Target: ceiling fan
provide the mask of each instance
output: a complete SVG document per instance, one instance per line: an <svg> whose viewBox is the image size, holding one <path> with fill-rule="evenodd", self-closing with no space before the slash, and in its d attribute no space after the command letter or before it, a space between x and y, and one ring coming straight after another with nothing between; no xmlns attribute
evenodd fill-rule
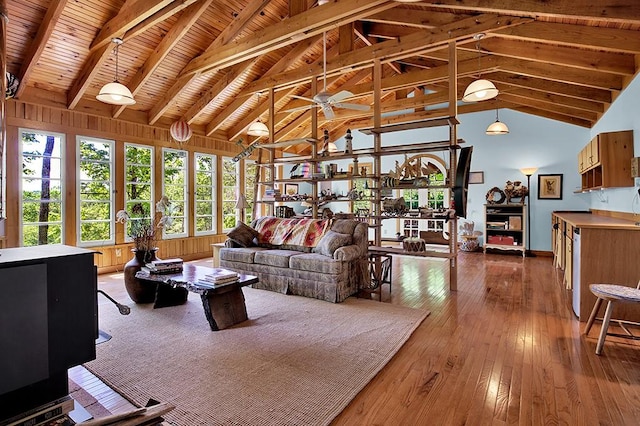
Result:
<svg viewBox="0 0 640 426"><path fill-rule="evenodd" d="M291 95L291 97L308 101L314 103L310 105L286 110L284 112L291 112L309 109L317 105L321 108L326 119L330 120L336 117L332 107L364 111L368 111L371 107L367 105L341 102L344 100L353 96L353 93L346 90L339 91L338 93L332 94L327 91L327 73L326 69L327 65L326 52L326 32L323 33L323 73L324 85L323 90L315 95L311 98L295 95Z"/></svg>

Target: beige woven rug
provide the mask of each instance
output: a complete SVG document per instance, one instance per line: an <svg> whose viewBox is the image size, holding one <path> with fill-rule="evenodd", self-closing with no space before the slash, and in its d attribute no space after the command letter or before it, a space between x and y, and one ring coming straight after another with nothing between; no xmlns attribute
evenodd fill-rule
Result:
<svg viewBox="0 0 640 426"><path fill-rule="evenodd" d="M133 305L130 316L120 316L115 308L100 307L99 327L113 336L111 340L97 346L97 359L84 366L136 404L145 405L149 398L174 404L178 407L164 417L174 425L328 425L391 358L430 312L351 297L341 304L335 304L313 299L248 288L244 288L249 320L226 330L212 332L205 318L201 301L196 294L190 294L186 305L153 310L151 305Z"/></svg>

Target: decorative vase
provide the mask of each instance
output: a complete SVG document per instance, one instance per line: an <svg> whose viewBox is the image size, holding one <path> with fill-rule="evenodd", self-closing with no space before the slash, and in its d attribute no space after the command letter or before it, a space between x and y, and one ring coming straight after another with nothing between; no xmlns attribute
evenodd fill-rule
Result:
<svg viewBox="0 0 640 426"><path fill-rule="evenodd" d="M124 269L124 281L126 290L130 298L136 303L154 303L157 284L152 282L139 280L134 276L145 264L157 259L156 254L157 249L147 250L143 250L131 249L134 255L132 259L125 264Z"/></svg>

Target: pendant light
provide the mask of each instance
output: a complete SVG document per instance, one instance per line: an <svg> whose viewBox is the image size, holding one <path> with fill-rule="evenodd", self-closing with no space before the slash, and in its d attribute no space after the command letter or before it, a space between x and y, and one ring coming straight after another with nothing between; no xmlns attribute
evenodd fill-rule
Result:
<svg viewBox="0 0 640 426"><path fill-rule="evenodd" d="M496 109L496 121L487 127L486 131L486 135L499 135L508 134L509 132L507 125L502 122L499 121L498 113L498 109Z"/></svg>
<svg viewBox="0 0 640 426"><path fill-rule="evenodd" d="M473 102L491 99L498 95L498 90L492 82L488 80L479 78L470 84L465 90L462 100L464 102ZM480 59L481 55L480 44L480 40L485 37L484 33L474 34L473 38L476 40L476 48L478 51L478 68L480 71Z"/></svg>
<svg viewBox="0 0 640 426"><path fill-rule="evenodd" d="M265 136L269 136L269 130L267 126L263 123L259 121L254 122L249 125L247 132L248 135L260 137Z"/></svg>
<svg viewBox="0 0 640 426"><path fill-rule="evenodd" d="M247 130L247 134L251 136L262 137L264 136L267 137L269 136L269 130L267 126L258 119L254 122L250 124ZM257 95L257 99L258 107L260 102L260 92Z"/></svg>
<svg viewBox="0 0 640 426"><path fill-rule="evenodd" d="M113 38L112 42L116 45L115 49L115 81L104 85L95 99L108 104L119 105L132 105L136 103L130 90L118 81L118 51L119 47L123 42L123 40L119 38Z"/></svg>

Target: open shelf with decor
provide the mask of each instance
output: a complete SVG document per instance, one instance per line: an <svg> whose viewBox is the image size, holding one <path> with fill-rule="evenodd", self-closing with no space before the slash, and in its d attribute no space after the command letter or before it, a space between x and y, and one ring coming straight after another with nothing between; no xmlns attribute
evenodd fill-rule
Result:
<svg viewBox="0 0 640 426"><path fill-rule="evenodd" d="M485 204L484 250L484 254L489 249L516 251L520 251L524 257L526 253L526 244L527 234L526 232L527 204L491 204Z"/></svg>

